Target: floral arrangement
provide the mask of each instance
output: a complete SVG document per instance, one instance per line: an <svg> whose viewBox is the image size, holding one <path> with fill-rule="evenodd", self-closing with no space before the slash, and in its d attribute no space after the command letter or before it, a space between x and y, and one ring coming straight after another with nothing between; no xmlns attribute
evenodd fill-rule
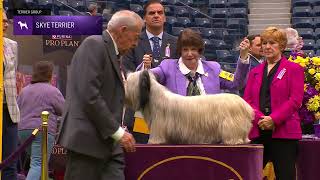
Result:
<svg viewBox="0 0 320 180"><path fill-rule="evenodd" d="M306 70L304 71L305 75L304 95L302 107L300 109L299 114L304 124L308 124L312 123L316 120L320 120L320 57L308 57L304 58L300 56L296 56L292 55L289 58L290 61L300 64Z"/></svg>

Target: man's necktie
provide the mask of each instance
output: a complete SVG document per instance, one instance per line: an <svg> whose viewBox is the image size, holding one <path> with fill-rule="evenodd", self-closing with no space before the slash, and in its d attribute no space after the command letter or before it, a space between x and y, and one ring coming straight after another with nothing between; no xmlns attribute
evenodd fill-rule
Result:
<svg viewBox="0 0 320 180"><path fill-rule="evenodd" d="M161 55L160 50L161 50L160 43L160 38L158 37L152 37L151 39L153 42L153 53L152 53L154 64L155 62L158 66L158 62L159 63L161 59Z"/></svg>
<svg viewBox="0 0 320 180"><path fill-rule="evenodd" d="M187 89L187 96L194 96L202 94L200 92L199 86L198 88L197 84L197 80L200 76L200 74L199 73L195 73L191 72L186 75L187 79L188 77L189 83Z"/></svg>

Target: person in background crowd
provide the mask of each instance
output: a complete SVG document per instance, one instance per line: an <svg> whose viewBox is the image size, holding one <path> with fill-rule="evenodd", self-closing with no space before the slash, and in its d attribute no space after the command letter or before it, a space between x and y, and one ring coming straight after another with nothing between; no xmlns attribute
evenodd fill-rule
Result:
<svg viewBox="0 0 320 180"><path fill-rule="evenodd" d="M250 44L249 52L250 60L250 69L252 69L258 65L264 62L263 53L262 54L261 44L261 40L260 35L250 35L246 38L249 40Z"/></svg>
<svg viewBox="0 0 320 180"><path fill-rule="evenodd" d="M10 39L4 37L4 46L3 77L4 92L3 101L3 125L2 129L3 133L1 139L2 137L2 159L4 160L9 157L10 154L16 151L18 142L18 133L17 124L20 120L20 112L16 100L17 96L16 77L16 71L18 64L18 47L17 42ZM1 175L3 180L17 180L17 161L15 160L3 169ZM8 19L5 12L3 12L3 34L5 35L6 31L8 27Z"/></svg>
<svg viewBox="0 0 320 180"><path fill-rule="evenodd" d="M269 161L273 161L276 177L277 179L284 180L295 180L295 165L297 154L298 141L302 136L300 125L300 119L298 114L298 110L301 106L304 92L304 71L302 67L295 63L288 61L282 54L286 47L287 43L287 37L284 31L274 27L270 27L262 32L261 37L263 54L266 58L265 62L259 65L250 72L245 91L244 98L255 110L255 118L249 136L253 143L264 145L264 152L263 167Z"/></svg>
<svg viewBox="0 0 320 180"><path fill-rule="evenodd" d="M302 50L301 50L304 44L303 41L302 37L299 36L298 31L292 28L286 28L285 31L287 38L288 41L287 44L284 54L288 59L290 55L297 57L295 56L302 56L303 58L304 54Z"/></svg>
<svg viewBox="0 0 320 180"><path fill-rule="evenodd" d="M88 15L92 16L96 16L97 14L98 9L97 4L91 3L88 8L88 12L86 12Z"/></svg>
<svg viewBox="0 0 320 180"><path fill-rule="evenodd" d="M68 149L65 180L124 180L124 155L120 143L126 152L131 152L135 151L135 141L132 135L122 127L123 115L124 93L125 95L124 86L125 77L122 66L121 57L137 45L144 23L140 16L132 11L124 10L115 13L111 18L106 29L102 35L96 35L87 37L76 51L72 60L70 73L68 81L66 103L65 110L63 114L57 143Z"/></svg>
<svg viewBox="0 0 320 180"><path fill-rule="evenodd" d="M18 98L17 102L20 109L21 115L21 120L18 125L19 133L19 137L21 142L25 141L32 133L34 129L41 127L42 122L41 115L42 111L49 111L48 130L48 158L49 160L54 143L55 135L57 132L57 118L62 115L63 108L64 102L64 98L60 91L55 87L50 84L52 78L53 72L53 64L47 61L39 61L34 65L32 77L31 84L23 88ZM41 173L41 163L42 159L41 146L42 142L41 133L38 133L33 141L31 145L31 156L30 167L26 180L36 180L40 179Z"/></svg>
<svg viewBox="0 0 320 180"><path fill-rule="evenodd" d="M151 67L155 67L159 65L163 59L168 58L173 58L177 57L176 52L176 42L177 38L171 35L164 31L164 25L166 18L164 8L160 0L149 0L144 6L144 18L146 29L142 33L137 47L131 50L123 59L123 63L126 71L134 72L138 65L142 63L144 55L149 55L151 63ZM133 128L134 120L134 113L132 109L127 109L125 116L125 122L131 132ZM138 144L139 143L147 143L148 136L144 134L136 132L132 132Z"/></svg>
<svg viewBox="0 0 320 180"><path fill-rule="evenodd" d="M250 44L249 50L250 64L250 70L262 63L264 62L264 59L261 47L261 39L260 35L250 35L246 38L249 40ZM233 93L238 94L242 97L244 93L244 89L246 88L243 88L238 91L237 91Z"/></svg>
<svg viewBox="0 0 320 180"><path fill-rule="evenodd" d="M144 19L146 27L145 31L141 34L139 42L137 47L131 50L123 59L123 64L127 71L134 72L139 64L143 61L143 56L147 54L152 56L152 62L151 67L155 67L159 65L163 59L168 58L172 58L176 57L176 37L164 32L164 25L166 18L163 5L162 5L160 0L149 0L144 6Z"/></svg>

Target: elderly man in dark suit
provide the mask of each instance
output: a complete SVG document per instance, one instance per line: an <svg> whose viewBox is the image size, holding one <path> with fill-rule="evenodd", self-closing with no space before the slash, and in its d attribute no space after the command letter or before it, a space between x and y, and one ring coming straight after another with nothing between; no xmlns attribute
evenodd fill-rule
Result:
<svg viewBox="0 0 320 180"><path fill-rule="evenodd" d="M135 141L132 135L124 130L121 125L123 115L124 89L124 75L122 71L120 57L136 46L142 29L144 24L140 16L131 11L123 10L114 14L108 24L107 29L102 35L97 35L91 36L85 39L77 50L72 60L71 68L67 88L67 94L65 110L58 140L58 143L68 150L65 180L110 180L124 180L124 158L120 143L126 151L131 152L135 150Z"/></svg>
<svg viewBox="0 0 320 180"><path fill-rule="evenodd" d="M155 67L159 65L162 60L168 58L173 58L177 57L176 52L176 44L177 38L165 32L164 31L164 25L166 18L163 6L159 0L150 0L145 4L144 9L144 19L146 26L146 28L140 36L140 40L137 47L133 49L123 58L123 63L127 71L135 71L138 65L142 63L144 55L152 55L151 67Z"/></svg>

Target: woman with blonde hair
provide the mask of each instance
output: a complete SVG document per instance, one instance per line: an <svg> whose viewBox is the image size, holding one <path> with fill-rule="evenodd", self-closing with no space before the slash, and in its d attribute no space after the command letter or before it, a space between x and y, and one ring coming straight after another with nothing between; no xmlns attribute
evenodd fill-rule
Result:
<svg viewBox="0 0 320 180"><path fill-rule="evenodd" d="M265 167L268 161L272 161L274 165L276 177L281 180L295 180L295 163L297 155L297 151L298 141L302 136L298 111L302 103L304 88L304 72L302 67L295 63L289 61L282 55L287 45L287 37L284 31L274 27L269 27L262 32L261 37L263 53L267 60L253 69L250 73L245 91L244 98L255 110L255 117L249 137L253 143L264 144L264 158L263 162Z"/></svg>

